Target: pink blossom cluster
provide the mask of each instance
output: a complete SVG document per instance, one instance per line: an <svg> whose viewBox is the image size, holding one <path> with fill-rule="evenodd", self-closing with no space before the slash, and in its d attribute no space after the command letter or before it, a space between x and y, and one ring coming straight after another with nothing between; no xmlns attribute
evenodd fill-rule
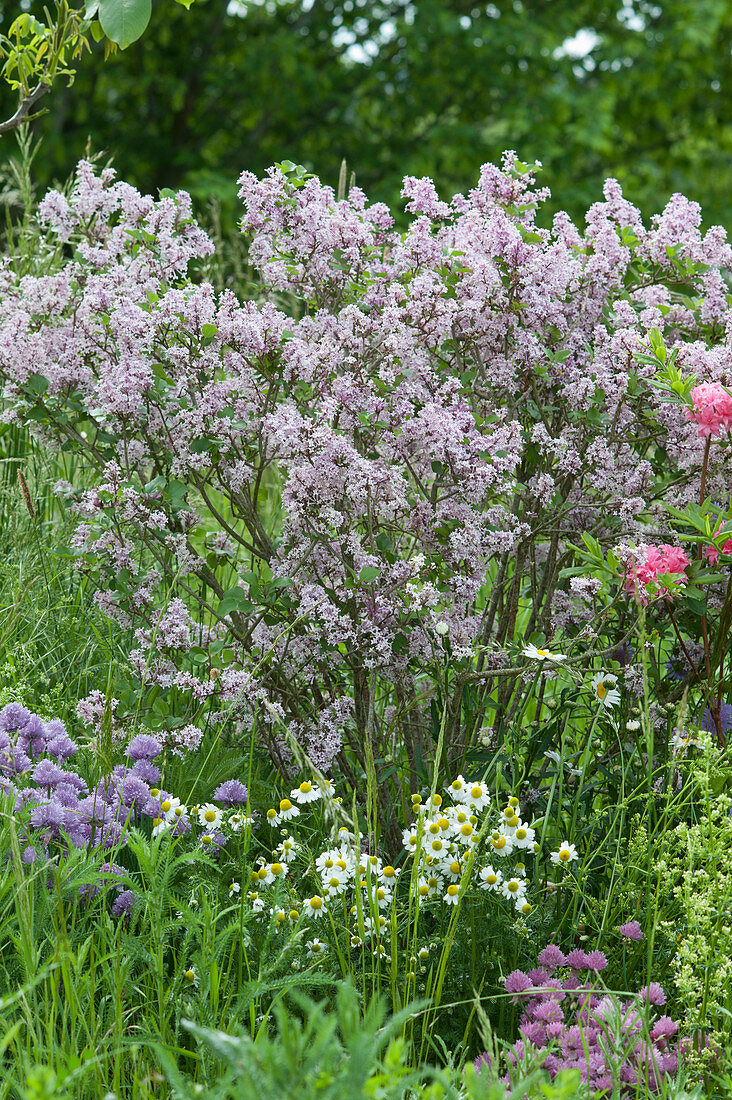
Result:
<svg viewBox="0 0 732 1100"><path fill-rule="evenodd" d="M636 549L626 548L626 562L625 587L627 591L637 596L643 604L647 603L649 597L668 596L674 593L687 579L686 570L690 564L689 556L681 548L667 544Z"/></svg>
<svg viewBox="0 0 732 1100"><path fill-rule="evenodd" d="M732 353L717 333L731 324L721 271L732 263L732 252L718 226L701 234L699 207L677 194L648 227L612 179L580 228L559 213L548 229L537 225L537 211L548 194L512 153L499 165L484 165L474 189L444 202L428 179L404 181L412 222L402 234L386 209L355 189L342 201L316 179L273 168L262 181L246 172L240 179L244 229L265 290L260 301L243 301L194 278L188 267L210 255L213 245L195 222L187 194L154 200L82 161L69 196L50 191L39 210L59 264L39 273L18 275L9 262L0 269L0 371L9 418L28 419L44 442L77 447L98 476L92 489L59 488L79 522L71 548L98 587L98 606L138 638L130 662L143 683L258 722L276 753L283 720L325 768L346 742L360 753L369 719L369 686L376 676L397 717L374 732L383 747L429 742L429 723L417 701L418 679L432 675L447 651L484 668L486 651L516 641L508 588L523 571L534 579L536 621L556 629L592 614L592 587L566 580L567 547L587 528L601 540L640 539L663 478L674 476L674 502L691 500L706 442L652 384L654 370L636 357L650 327L658 327L684 367L717 393L732 366ZM721 445L708 458L709 493L724 500L732 489L732 468ZM662 548L638 566L650 576L684 576L683 561ZM728 412L718 398L714 415L721 426ZM496 577L507 598L490 598Z"/></svg>
<svg viewBox="0 0 732 1100"><path fill-rule="evenodd" d="M699 436L704 438L717 436L721 436L723 432L732 430L732 394L718 383L704 383L692 389L690 395L692 402L692 407L687 413L690 420L696 423Z"/></svg>
<svg viewBox="0 0 732 1100"><path fill-rule="evenodd" d="M505 987L524 1008L519 1027L520 1038L511 1048L507 1059L513 1067L528 1059L548 1070L552 1080L561 1070L578 1069L590 1096L602 1096L612 1091L615 1083L619 1083L621 1097L635 1096L638 1085L646 1086L653 1094L662 1090L664 1076L677 1073L679 1061L678 1024L666 1015L652 1018L652 1009L665 1005L666 997L660 984L652 982L632 998L620 998L607 991L598 976L608 966L603 952L574 949L566 955L551 943L538 955L539 967L528 972L515 971L505 979ZM475 1063L479 1071L489 1059L483 1054ZM510 1074L503 1080L510 1085Z"/></svg>

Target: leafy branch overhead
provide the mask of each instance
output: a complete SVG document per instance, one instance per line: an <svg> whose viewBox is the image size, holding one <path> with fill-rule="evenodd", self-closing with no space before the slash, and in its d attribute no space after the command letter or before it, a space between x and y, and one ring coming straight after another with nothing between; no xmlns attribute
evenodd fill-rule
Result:
<svg viewBox="0 0 732 1100"><path fill-rule="evenodd" d="M117 48L124 49L140 38L149 23L151 12L151 0L92 0L84 12L68 6L67 0L56 0L53 14L44 6L44 22L26 11L14 20L6 34L0 35L0 51L1 71L5 82L18 97L17 107L13 114L0 123L0 134L14 130L42 114L35 108L57 79L66 77L69 85L73 84L76 73L75 63L85 50L90 51L90 36L95 42L105 41L105 58ZM187 9L194 0L175 0Z"/></svg>

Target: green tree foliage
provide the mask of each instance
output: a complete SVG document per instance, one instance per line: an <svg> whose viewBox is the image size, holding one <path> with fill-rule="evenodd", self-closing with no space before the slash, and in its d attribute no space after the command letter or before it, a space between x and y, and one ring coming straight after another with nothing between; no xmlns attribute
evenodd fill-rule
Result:
<svg viewBox="0 0 732 1100"><path fill-rule="evenodd" d="M723 0L499 0L488 4L461 0L197 0L190 13L164 0L156 0L144 38L105 62L101 48L81 62L75 86L56 95L45 122L44 165L51 175L64 176L87 145L112 152L120 173L144 188L185 185L200 197L216 191L235 207L231 178L244 168L259 172L285 157L302 164L335 183L343 156L371 197L393 202L404 174L431 174L445 194L467 187L479 163L496 159L507 146L527 160L541 159L552 182L553 204L577 213L598 196L603 177L616 175L646 212L657 209L672 191L681 190L702 203L708 220L729 222L732 204L726 183L732 163L732 1Z"/></svg>

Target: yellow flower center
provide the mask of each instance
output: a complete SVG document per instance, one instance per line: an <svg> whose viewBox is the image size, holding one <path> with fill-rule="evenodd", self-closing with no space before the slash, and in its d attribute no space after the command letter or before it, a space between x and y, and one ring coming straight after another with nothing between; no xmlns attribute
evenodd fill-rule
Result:
<svg viewBox="0 0 732 1100"><path fill-rule="evenodd" d="M532 907L530 903L524 902L521 908L521 910L524 915L528 915L532 911Z"/></svg>
<svg viewBox="0 0 732 1100"><path fill-rule="evenodd" d="M384 877L389 878L394 878L396 873L394 867L390 865L386 865L388 866L384 867L382 873Z"/></svg>
<svg viewBox="0 0 732 1100"><path fill-rule="evenodd" d="M432 835L434 835L440 832L440 828L438 824L433 822L429 825L428 830Z"/></svg>
<svg viewBox="0 0 732 1100"><path fill-rule="evenodd" d="M333 861L329 858L324 861L324 866L327 870L328 869L332 868L334 865L334 861Z"/></svg>
<svg viewBox="0 0 732 1100"><path fill-rule="evenodd" d="M596 690L599 698L601 701L605 697L606 693L606 689L604 683L600 682L597 686Z"/></svg>
<svg viewBox="0 0 732 1100"><path fill-rule="evenodd" d="M283 869L281 864L277 863L273 863L270 868L272 875L278 876L282 873Z"/></svg>
<svg viewBox="0 0 732 1100"><path fill-rule="evenodd" d="M570 861L571 857L571 852L567 849L560 849L559 854L559 859L564 862Z"/></svg>
<svg viewBox="0 0 732 1100"><path fill-rule="evenodd" d="M298 911L293 909L293 910L289 911L288 915L290 920L295 921L297 920L299 916L299 912Z"/></svg>
<svg viewBox="0 0 732 1100"><path fill-rule="evenodd" d="M299 791L303 794L307 794L311 792L312 788L312 784L308 781L303 781L299 786Z"/></svg>
<svg viewBox="0 0 732 1100"><path fill-rule="evenodd" d="M266 868L260 868L257 874L258 879L262 881L267 878L267 872Z"/></svg>
<svg viewBox="0 0 732 1100"><path fill-rule="evenodd" d="M507 889L511 892L517 892L519 889L519 884L517 880L510 880L507 885Z"/></svg>
<svg viewBox="0 0 732 1100"><path fill-rule="evenodd" d="M386 898L386 894L383 888L379 888L376 893L377 899L379 900L383 900Z"/></svg>
<svg viewBox="0 0 732 1100"><path fill-rule="evenodd" d="M210 823L216 820L216 814L213 810L209 810L204 813L204 820Z"/></svg>
<svg viewBox="0 0 732 1100"><path fill-rule="evenodd" d="M171 808L171 803L167 799L161 803L161 807L162 811L167 813Z"/></svg>
<svg viewBox="0 0 732 1100"><path fill-rule="evenodd" d="M458 780L452 781L451 788L452 790L459 791L463 788L463 783Z"/></svg>
<svg viewBox="0 0 732 1100"><path fill-rule="evenodd" d="M449 821L446 817L441 817L437 823L439 826L440 830L445 831L449 828Z"/></svg>
<svg viewBox="0 0 732 1100"><path fill-rule="evenodd" d="M492 843L494 847L498 850L502 850L506 845L506 838L502 836L492 838Z"/></svg>
<svg viewBox="0 0 732 1100"><path fill-rule="evenodd" d="M521 827L516 829L516 839L521 840L526 839L527 835L527 832L525 828Z"/></svg>
<svg viewBox="0 0 732 1100"><path fill-rule="evenodd" d="M205 834L202 838L202 844L207 846L211 844L212 842L212 837Z"/></svg>
<svg viewBox="0 0 732 1100"><path fill-rule="evenodd" d="M280 802L280 811L285 812L289 811L292 807L292 804L289 799L282 799Z"/></svg>
<svg viewBox="0 0 732 1100"><path fill-rule="evenodd" d="M478 786L474 786L471 790L470 795L471 793L471 798L478 800L482 795L482 788Z"/></svg>
<svg viewBox="0 0 732 1100"><path fill-rule="evenodd" d="M340 860L336 861L336 866L340 868L341 870L345 870L347 869L347 865L345 861L342 859L338 859Z"/></svg>
<svg viewBox="0 0 732 1100"><path fill-rule="evenodd" d="M440 852L443 848L443 843L439 840L434 840L431 844L432 851Z"/></svg>
<svg viewBox="0 0 732 1100"><path fill-rule="evenodd" d="M184 977L186 981L191 983L195 981L195 974L193 970L185 970Z"/></svg>
<svg viewBox="0 0 732 1100"><path fill-rule="evenodd" d="M426 884L422 884L419 888L419 892L420 896L424 897L429 894L429 888Z"/></svg>
<svg viewBox="0 0 732 1100"><path fill-rule="evenodd" d="M322 900L319 896L315 896L310 899L310 907L314 910L320 910L324 904Z"/></svg>
<svg viewBox="0 0 732 1100"><path fill-rule="evenodd" d="M495 885L497 882L497 875L494 873L486 876L486 880L487 884L491 885Z"/></svg>
<svg viewBox="0 0 732 1100"><path fill-rule="evenodd" d="M340 880L336 877L332 877L329 881L329 886L332 888L338 887L340 884Z"/></svg>
<svg viewBox="0 0 732 1100"><path fill-rule="evenodd" d="M273 807L267 810L266 815L269 821L274 820L277 816L277 812Z"/></svg>
<svg viewBox="0 0 732 1100"><path fill-rule="evenodd" d="M519 799L514 796L509 799L509 805L515 809L519 806Z"/></svg>
<svg viewBox="0 0 732 1100"><path fill-rule="evenodd" d="M447 887L447 892L449 896L453 897L457 896L459 890L458 886L453 884Z"/></svg>
<svg viewBox="0 0 732 1100"><path fill-rule="evenodd" d="M466 823L461 826L460 833L465 837L469 837L473 832L473 826L468 823Z"/></svg>
<svg viewBox="0 0 732 1100"><path fill-rule="evenodd" d="M461 870L461 864L457 861L453 861L450 866L450 872L455 875L459 874Z"/></svg>

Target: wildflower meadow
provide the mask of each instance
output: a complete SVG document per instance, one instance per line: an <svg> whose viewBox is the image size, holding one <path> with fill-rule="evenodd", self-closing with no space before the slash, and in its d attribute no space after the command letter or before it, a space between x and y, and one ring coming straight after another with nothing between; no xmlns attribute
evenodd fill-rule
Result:
<svg viewBox="0 0 732 1100"><path fill-rule="evenodd" d="M63 184L35 193L32 137L21 126L0 279L0 1100L358 1100L673 1100L732 1097L732 245L692 199L673 193L649 218L608 178L582 219L546 211L553 180L514 152L479 167L463 193L443 196L429 177L405 176L399 208L374 201L343 172L337 190L290 160L239 177L235 243L180 188L145 195L91 151Z"/></svg>

